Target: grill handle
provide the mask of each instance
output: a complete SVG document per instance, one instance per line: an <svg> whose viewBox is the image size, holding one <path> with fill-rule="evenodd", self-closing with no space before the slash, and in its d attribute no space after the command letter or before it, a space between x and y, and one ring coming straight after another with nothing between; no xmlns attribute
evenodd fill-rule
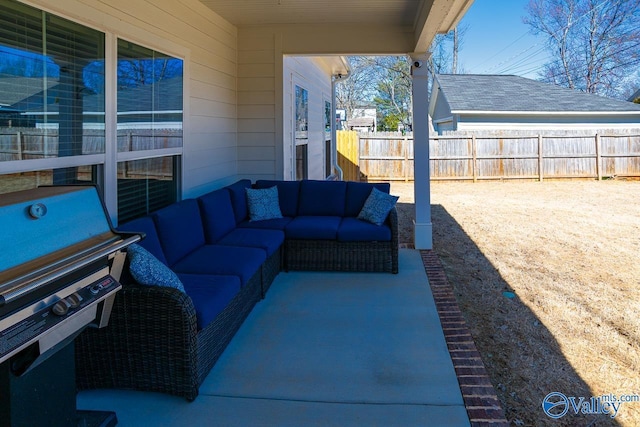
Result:
<svg viewBox="0 0 640 427"><path fill-rule="evenodd" d="M0 295L0 307L29 293L52 281L56 280L65 276L98 260L141 240L141 235L135 235L122 240L112 242L107 245L76 260L54 270L34 278L29 284ZM4 286L9 286L19 282L29 280L28 276L22 276L9 282Z"/></svg>

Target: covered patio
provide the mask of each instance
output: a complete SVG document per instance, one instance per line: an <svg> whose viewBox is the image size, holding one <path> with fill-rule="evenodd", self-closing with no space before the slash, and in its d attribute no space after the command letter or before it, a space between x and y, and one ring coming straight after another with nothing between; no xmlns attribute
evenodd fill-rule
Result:
<svg viewBox="0 0 640 427"><path fill-rule="evenodd" d="M155 393L118 390L93 390L79 392L78 409L116 410L120 426L152 425L157 426L209 425L232 426L369 425L394 426L432 425L464 426L470 423L419 250L405 249L400 252L400 273L396 275L369 273L295 272L281 273L273 284L268 297L255 307L200 388L200 396L190 404L182 398Z"/></svg>
<svg viewBox="0 0 640 427"><path fill-rule="evenodd" d="M280 272L267 299L260 301L200 388L200 396L193 402L163 394L117 390L89 390L78 394L78 409L115 410L121 425L465 425L492 422L505 423L499 407L481 397L493 387L483 375L482 365L449 290L430 291L445 276L430 252L433 244L430 200L427 71L428 48L435 35L453 29L473 0L330 1L300 0L174 0L156 1L47 0L5 1L2 5L33 26L35 45L20 46L21 20L9 27L6 43L15 50L46 59L61 70L57 76L36 76L44 86L31 113L43 118L29 130L47 128L58 148L27 158L15 153L3 161L0 188L4 193L33 185L22 178L34 175L38 183L60 184L87 181L97 185L114 226L178 201L195 198L241 179L283 180L341 178L336 156L333 87L349 73L345 55L408 55L412 58L415 172L415 198L414 249L402 250L399 274ZM179 65L170 78L153 80L154 90L135 88L132 76L120 78L121 64L131 60ZM308 117L299 120L296 93L309 94ZM47 78L59 79L63 99L48 94ZM150 131L149 139L134 145L132 134L137 130ZM96 70L90 92L84 74L89 66ZM97 143L88 150L86 130L90 128ZM45 41L61 40L56 57ZM176 103L156 103L156 91ZM142 99L149 98L148 106L137 108ZM11 135L21 145L21 131ZM74 47L91 45L86 51L67 47ZM124 206L133 199L136 209ZM49 112L50 103L62 104ZM128 131L128 145L121 141Z"/></svg>

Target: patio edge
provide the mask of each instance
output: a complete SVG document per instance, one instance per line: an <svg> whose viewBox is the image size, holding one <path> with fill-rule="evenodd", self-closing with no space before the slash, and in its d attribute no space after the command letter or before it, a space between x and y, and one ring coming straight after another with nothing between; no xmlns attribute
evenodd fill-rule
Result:
<svg viewBox="0 0 640 427"><path fill-rule="evenodd" d="M419 250L429 282L448 348L458 381L471 426L478 427L506 427L510 425L505 416L503 409L488 375L482 360L454 296L453 289L447 278L440 260L436 253L431 250Z"/></svg>

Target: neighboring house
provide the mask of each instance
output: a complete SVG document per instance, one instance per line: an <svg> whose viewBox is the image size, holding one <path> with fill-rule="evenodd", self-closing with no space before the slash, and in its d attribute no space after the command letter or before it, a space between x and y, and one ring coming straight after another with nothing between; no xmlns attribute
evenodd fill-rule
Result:
<svg viewBox="0 0 640 427"><path fill-rule="evenodd" d="M140 85L136 87L119 88L117 92L118 106L118 129L135 128L141 129L164 128L182 128L182 120L183 110L182 99L183 83L182 76L159 80L154 84ZM57 129L60 103L56 101L64 96L57 79L48 79L49 87L45 96L50 99L46 104L46 114L43 110L45 95L42 90L16 102L11 107L34 122L36 127L42 128L47 127ZM90 94L82 97L83 123L83 129L97 128L104 128L103 112L105 99L103 94ZM45 121L45 116L49 116L49 121ZM0 77L0 84L4 81ZM98 123L97 127L91 123ZM43 80L33 78L32 80Z"/></svg>
<svg viewBox="0 0 640 427"><path fill-rule="evenodd" d="M18 104L35 96L43 91L44 82L41 78L23 77L0 73L0 127L35 127L36 122L34 118L25 116L24 111ZM51 80L47 81L47 89L49 89L56 85L56 81Z"/></svg>
<svg viewBox="0 0 640 427"><path fill-rule="evenodd" d="M632 94L634 95L632 95L627 99L629 102L633 102L640 101L640 89L637 90L637 91Z"/></svg>
<svg viewBox="0 0 640 427"><path fill-rule="evenodd" d="M429 111L435 131L440 134L447 131L486 130L515 130L624 129L640 127L640 105L573 90L513 75L453 75L441 74L435 76L429 106Z"/></svg>
<svg viewBox="0 0 640 427"><path fill-rule="evenodd" d="M347 121L346 128L349 130L353 130L361 132L375 132L377 128L377 113L375 108L355 108L352 113L352 117Z"/></svg>

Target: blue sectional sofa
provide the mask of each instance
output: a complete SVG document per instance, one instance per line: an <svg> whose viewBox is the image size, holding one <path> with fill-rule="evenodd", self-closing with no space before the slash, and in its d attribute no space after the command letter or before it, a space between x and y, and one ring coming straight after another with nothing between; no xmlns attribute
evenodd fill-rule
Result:
<svg viewBox="0 0 640 427"><path fill-rule="evenodd" d="M388 194L390 184L324 181L241 181L194 199L186 199L120 226L119 231L141 232L146 235L140 244L163 269L176 276L183 285L179 288L135 281L127 266L121 278L123 289L117 294L108 328L86 330L76 341L77 384L80 389L99 388L120 388L163 392L195 399L200 385L255 304L263 298L276 276L283 270L376 271L398 273L397 211L393 207L382 225L376 225L357 218L373 188ZM281 217L256 221L251 219L251 207L247 201L247 189L265 189L276 187Z"/></svg>

